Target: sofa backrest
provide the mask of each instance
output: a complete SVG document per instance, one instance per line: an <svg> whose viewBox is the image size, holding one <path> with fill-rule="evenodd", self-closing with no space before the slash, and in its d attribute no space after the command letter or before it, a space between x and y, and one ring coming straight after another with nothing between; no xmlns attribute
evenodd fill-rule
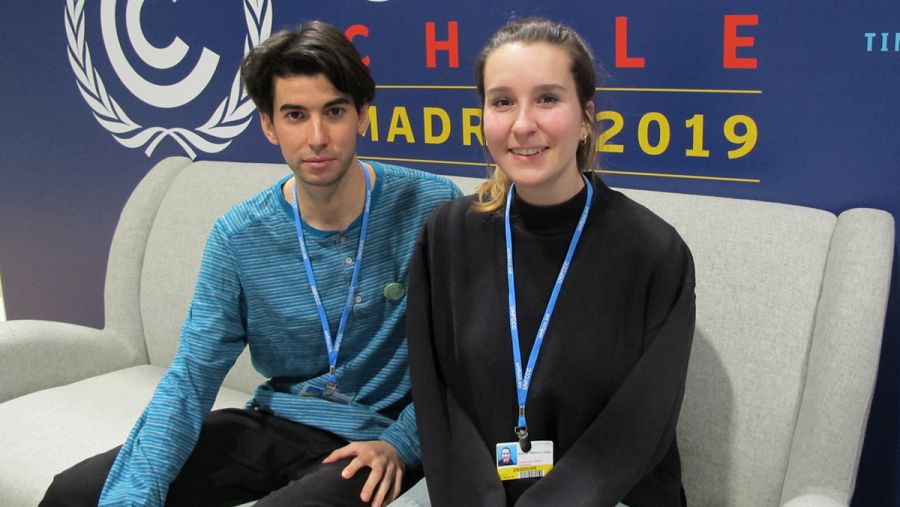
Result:
<svg viewBox="0 0 900 507"><path fill-rule="evenodd" d="M205 161L190 164L174 178L157 211L146 246L140 284L140 313L150 363L163 366L170 364L178 346L180 329L192 296L206 239L216 219L237 203L268 187L290 172L284 164L213 162ZM250 393L262 381L249 362L249 355L246 350L226 379L224 385Z"/></svg>
<svg viewBox="0 0 900 507"><path fill-rule="evenodd" d="M829 308L848 306L838 296L823 294L828 285L829 255L838 217L822 210L764 202L635 190L622 190L675 226L693 252L696 268L697 290L697 324L685 398L678 432L683 461L685 483L690 505L731 506L779 505L794 468L804 468L791 448L807 445L795 437L798 419L806 418L806 425L816 425L818 413L804 414L804 396L810 397L807 380L813 337L828 333L817 314L819 299L838 297ZM148 178L167 179L168 189L156 198L160 208L143 221L150 224L139 277L139 325L113 314L108 322L120 322L142 331L150 364L167 365L176 351L180 327L189 303L207 234L216 218L234 204L274 183L289 171L281 164L169 161L157 167L175 164L179 169L168 169L165 178L149 173ZM839 427L856 424L841 450L853 454L849 472L843 458L833 466L846 476L851 493L872 384L860 389L860 407L849 410L852 421ZM226 379L227 386L249 392L261 381L245 354ZM479 179L453 178L465 193L472 192ZM863 365L870 369L872 383L877 362L877 343L872 363ZM821 459L812 451L804 455L807 461ZM873 297L886 301L887 287ZM892 247L893 225L890 221L888 244ZM820 377L832 376L830 369L817 372ZM858 275L852 272L847 283L853 285ZM829 337L833 344L849 337ZM887 273L893 255L887 253ZM821 432L836 431L823 424ZM835 355L831 349L819 355Z"/></svg>
<svg viewBox="0 0 900 507"><path fill-rule="evenodd" d="M636 190L622 190L675 226L691 249L696 267L697 320L684 400L678 430L685 487L690 505L747 507L781 504L804 493L824 493L850 504L877 370L893 254L894 221L889 214L878 210L854 209L837 216L822 210L776 203Z"/></svg>
<svg viewBox="0 0 900 507"><path fill-rule="evenodd" d="M807 360L830 240L837 218L831 213L814 209L753 201L641 191L625 192L674 225L692 250L696 269L697 320L688 378L678 432L686 491L690 494L691 505L780 505L783 482L788 466L794 429L802 398Z"/></svg>

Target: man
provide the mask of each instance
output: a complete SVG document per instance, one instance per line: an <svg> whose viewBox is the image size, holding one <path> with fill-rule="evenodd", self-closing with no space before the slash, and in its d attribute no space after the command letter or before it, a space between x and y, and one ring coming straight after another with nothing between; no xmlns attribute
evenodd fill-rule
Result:
<svg viewBox="0 0 900 507"><path fill-rule="evenodd" d="M260 113L263 132L269 141L279 146L294 175L240 204L217 221L208 240L193 300L182 330L179 351L124 445L85 461L57 476L41 505L115 505L231 505L261 499L257 505L384 505L421 475L418 442L410 393L405 336L405 281L413 244L424 220L438 204L461 194L447 179L399 167L359 161L355 156L355 139L368 128L367 108L374 97L374 82L352 44L337 29L320 22L308 22L296 32L280 32L249 52L242 64L242 78ZM209 412L222 379L247 344L256 368L270 380L260 386L246 408Z"/></svg>

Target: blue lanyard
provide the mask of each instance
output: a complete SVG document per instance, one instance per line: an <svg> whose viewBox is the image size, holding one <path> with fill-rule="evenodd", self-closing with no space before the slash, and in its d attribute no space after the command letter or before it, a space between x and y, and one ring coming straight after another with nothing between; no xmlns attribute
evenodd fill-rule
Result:
<svg viewBox="0 0 900 507"><path fill-rule="evenodd" d="M576 248L585 226L593 195L593 189L589 180L582 174L587 190L586 201L552 291L528 359L527 367L523 373L517 321L515 282L512 245L512 235L510 221L510 205L513 198L514 184L510 185L507 197L505 219L505 232L508 287L509 318L517 391L517 397L519 409L518 424L514 429L523 452L528 452L531 446L528 437L525 409L531 379L552 314Z"/></svg>
<svg viewBox="0 0 900 507"><path fill-rule="evenodd" d="M327 349L329 365L329 372L327 376L328 387L332 389L337 387L336 367L337 359L344 333L346 324L358 283L358 276L361 266L370 210L371 196L371 184L369 174L360 162L360 167L364 176L366 189L363 216L355 263L344 307L339 324L337 333L333 342L327 317L321 299L304 238L299 206L298 201L298 186L295 178L293 206L296 231L309 284L319 315Z"/></svg>

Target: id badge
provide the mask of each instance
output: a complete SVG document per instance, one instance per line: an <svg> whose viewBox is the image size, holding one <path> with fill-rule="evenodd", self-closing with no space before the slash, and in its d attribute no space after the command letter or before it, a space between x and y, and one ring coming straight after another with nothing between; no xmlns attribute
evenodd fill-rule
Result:
<svg viewBox="0 0 900 507"><path fill-rule="evenodd" d="M496 458L498 475L502 481L530 478L542 478L553 469L553 442L546 440L533 441L531 450L527 453L522 452L517 442L496 443Z"/></svg>
<svg viewBox="0 0 900 507"><path fill-rule="evenodd" d="M351 403L352 399L351 397L338 391L337 389L330 387L323 388L309 384L304 384L298 394L303 397L317 397L332 402L347 405Z"/></svg>

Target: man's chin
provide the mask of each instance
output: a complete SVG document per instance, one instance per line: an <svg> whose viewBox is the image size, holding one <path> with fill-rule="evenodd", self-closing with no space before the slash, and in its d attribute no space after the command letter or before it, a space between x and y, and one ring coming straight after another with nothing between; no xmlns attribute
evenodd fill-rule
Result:
<svg viewBox="0 0 900 507"><path fill-rule="evenodd" d="M346 169L345 171L338 173L331 172L318 174L301 173L300 179L302 184L306 186L321 188L334 187L340 183L347 173Z"/></svg>

